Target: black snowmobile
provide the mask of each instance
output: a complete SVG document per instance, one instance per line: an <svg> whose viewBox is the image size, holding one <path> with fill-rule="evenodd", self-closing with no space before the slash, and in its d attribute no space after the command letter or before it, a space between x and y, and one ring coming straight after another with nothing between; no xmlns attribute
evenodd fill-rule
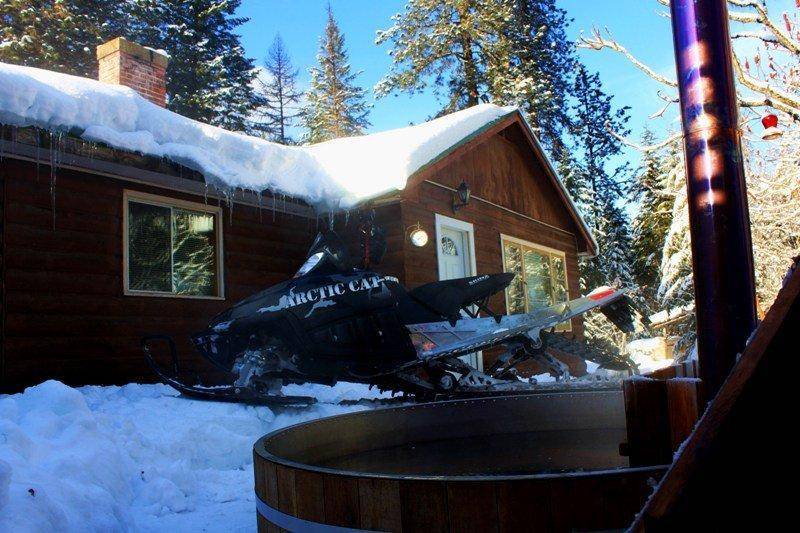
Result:
<svg viewBox="0 0 800 533"><path fill-rule="evenodd" d="M490 297L508 287L515 274L499 273L435 282L407 291L395 278L362 268L354 268L343 243L333 231L318 234L305 262L293 278L247 298L213 318L207 329L191 337L195 346L204 357L236 378L232 385L212 387L188 384L180 380L175 345L171 338L157 334L141 340L148 363L164 382L191 397L260 404L298 404L314 402L312 398L279 395L283 384L312 382L331 385L340 380L364 383L426 399L489 394L506 394L533 389L535 383L517 378L515 367L523 361L535 359L559 377L569 377L566 365L545 352L548 329L598 306L621 329L632 330L632 319L624 291L605 287L581 298L524 314L500 316L486 307ZM502 344L506 351L483 373L459 357ZM165 341L171 350L172 369L166 370L155 362L150 347L157 341Z"/></svg>

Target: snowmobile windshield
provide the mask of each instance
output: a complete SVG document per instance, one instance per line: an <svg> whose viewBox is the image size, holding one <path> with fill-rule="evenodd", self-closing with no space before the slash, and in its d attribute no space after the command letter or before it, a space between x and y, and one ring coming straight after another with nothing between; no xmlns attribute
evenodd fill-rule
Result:
<svg viewBox="0 0 800 533"><path fill-rule="evenodd" d="M324 256L324 252L317 252L309 257L296 273L295 278L303 276L309 273L317 267Z"/></svg>
<svg viewBox="0 0 800 533"><path fill-rule="evenodd" d="M346 248L337 234L332 231L323 233L319 233L316 238L309 251L307 259L294 276L295 278L313 273L345 272L351 269L351 261Z"/></svg>

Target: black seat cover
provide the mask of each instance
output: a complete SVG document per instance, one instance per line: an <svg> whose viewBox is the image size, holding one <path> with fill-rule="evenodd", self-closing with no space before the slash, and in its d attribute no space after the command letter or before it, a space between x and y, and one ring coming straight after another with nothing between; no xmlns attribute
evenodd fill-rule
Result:
<svg viewBox="0 0 800 533"><path fill-rule="evenodd" d="M506 288L514 278L514 273L499 273L449 280L438 281L420 286L410 291L409 295L422 305L451 320L459 319L461 309L480 301L489 296Z"/></svg>

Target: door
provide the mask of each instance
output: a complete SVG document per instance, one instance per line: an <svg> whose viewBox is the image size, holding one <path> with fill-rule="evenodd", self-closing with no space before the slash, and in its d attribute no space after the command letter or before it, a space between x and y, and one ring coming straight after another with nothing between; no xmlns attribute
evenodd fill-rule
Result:
<svg viewBox="0 0 800 533"><path fill-rule="evenodd" d="M444 280L468 277L469 267L467 262L469 249L467 243L467 232L447 227L442 227L439 241L440 249L440 268L442 272L440 279Z"/></svg>
<svg viewBox="0 0 800 533"><path fill-rule="evenodd" d="M476 275L474 248L474 233L472 224L436 214L436 238L439 276L439 280L456 279ZM464 361L482 371L482 355L479 351L478 352L461 357Z"/></svg>

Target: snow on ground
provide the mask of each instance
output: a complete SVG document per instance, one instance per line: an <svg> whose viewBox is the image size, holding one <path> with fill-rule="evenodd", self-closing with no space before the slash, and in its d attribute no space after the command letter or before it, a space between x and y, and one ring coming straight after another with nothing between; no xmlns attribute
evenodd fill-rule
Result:
<svg viewBox="0 0 800 533"><path fill-rule="evenodd" d="M237 187L259 191L268 189L329 207L350 207L360 201L403 188L411 175L458 143L513 112L516 108L482 104L418 125L364 136L339 139L305 147L281 145L195 121L162 108L143 98L130 88L34 68L0 63L0 123L21 126L35 126L50 130L77 130L84 139L106 143L120 149L166 158L202 172L208 183L226 188Z"/></svg>
<svg viewBox="0 0 800 533"><path fill-rule="evenodd" d="M664 368L673 364L673 359L670 352L667 351L664 337L654 337L631 341L627 344L628 356L634 361L638 367L639 373L644 374L649 373Z"/></svg>
<svg viewBox="0 0 800 533"><path fill-rule="evenodd" d="M253 491L252 446L259 437L273 430L307 420L365 409L367 407L333 405L342 399L376 398L380 394L361 385L343 383L333 387L314 385L285 387L285 394L315 395L321 402L307 408L272 410L268 408L191 400L179 397L176 391L165 385L88 386L74 389L56 381L48 381L14 395L0 395L0 531L227 531L255 531L255 507Z"/></svg>

